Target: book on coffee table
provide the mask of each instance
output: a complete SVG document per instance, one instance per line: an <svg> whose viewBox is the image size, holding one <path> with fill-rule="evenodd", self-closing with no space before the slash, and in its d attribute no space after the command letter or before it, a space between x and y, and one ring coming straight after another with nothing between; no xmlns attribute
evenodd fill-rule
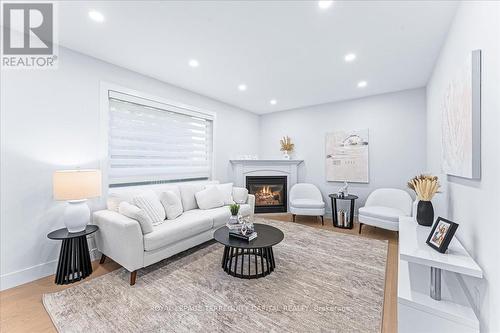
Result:
<svg viewBox="0 0 500 333"><path fill-rule="evenodd" d="M247 236L240 233L235 233L231 232L228 234L232 237L243 239L249 241L253 240L253 239L257 238L257 232L253 232L253 233Z"/></svg>

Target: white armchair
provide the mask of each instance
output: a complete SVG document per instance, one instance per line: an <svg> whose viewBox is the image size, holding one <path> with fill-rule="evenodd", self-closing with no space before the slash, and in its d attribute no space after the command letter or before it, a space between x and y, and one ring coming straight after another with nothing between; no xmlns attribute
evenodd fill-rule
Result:
<svg viewBox="0 0 500 333"><path fill-rule="evenodd" d="M364 207L359 208L358 219L360 223L359 228L359 232L360 234L363 224L369 225L395 231L399 231L399 216L411 216L412 210L412 197L405 191L400 189L388 188L374 190L368 197Z"/></svg>
<svg viewBox="0 0 500 333"><path fill-rule="evenodd" d="M324 225L325 204L323 200L322 195L320 191L315 185L306 183L300 183L296 184L291 188L289 197L290 199L290 211L293 217L294 223L296 215L321 216L322 225Z"/></svg>

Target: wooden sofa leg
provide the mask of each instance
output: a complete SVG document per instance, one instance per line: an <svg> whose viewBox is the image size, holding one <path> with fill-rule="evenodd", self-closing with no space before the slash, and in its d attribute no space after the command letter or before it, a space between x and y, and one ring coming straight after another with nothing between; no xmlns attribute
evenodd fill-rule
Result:
<svg viewBox="0 0 500 333"><path fill-rule="evenodd" d="M292 215L293 222L295 222L296 218L296 216L297 215L293 214Z"/></svg>
<svg viewBox="0 0 500 333"><path fill-rule="evenodd" d="M323 227L324 225L324 217L325 216L321 215L321 221Z"/></svg>
<svg viewBox="0 0 500 333"><path fill-rule="evenodd" d="M362 230L363 223L359 223L359 229L358 233L361 234L361 230Z"/></svg>
<svg viewBox="0 0 500 333"><path fill-rule="evenodd" d="M131 286L135 285L136 281L137 270L136 270L130 273L130 284Z"/></svg>
<svg viewBox="0 0 500 333"><path fill-rule="evenodd" d="M99 263L102 264L104 264L106 257L106 255L102 254L101 258Z"/></svg>

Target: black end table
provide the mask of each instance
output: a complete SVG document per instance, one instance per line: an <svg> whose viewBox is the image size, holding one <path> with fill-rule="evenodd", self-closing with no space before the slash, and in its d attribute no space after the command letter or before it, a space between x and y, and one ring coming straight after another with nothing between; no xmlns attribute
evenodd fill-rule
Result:
<svg viewBox="0 0 500 333"><path fill-rule="evenodd" d="M341 197L336 194L329 194L330 200L331 198L333 221L333 226L338 228L347 229L352 229L353 227L353 219L354 213L355 201L359 197L355 195L349 195ZM337 200L349 200L350 202L349 226L345 226L339 225L338 217L337 212Z"/></svg>
<svg viewBox="0 0 500 333"><path fill-rule="evenodd" d="M48 239L58 240L62 240L62 244L59 257L55 280L55 284L69 284L84 279L92 273L92 269L89 251L86 236L97 231L98 227L94 225L87 225L86 229L83 231L75 233L71 233L65 228L59 229L52 232L47 235Z"/></svg>
<svg viewBox="0 0 500 333"><path fill-rule="evenodd" d="M229 236L229 229L225 226L220 228L215 231L214 236L215 240L224 245L224 251L221 265L226 273L235 277L247 279L253 279L263 277L271 273L275 269L276 265L272 247L283 240L284 236L282 231L274 227L263 224L253 224L258 237L249 241Z"/></svg>

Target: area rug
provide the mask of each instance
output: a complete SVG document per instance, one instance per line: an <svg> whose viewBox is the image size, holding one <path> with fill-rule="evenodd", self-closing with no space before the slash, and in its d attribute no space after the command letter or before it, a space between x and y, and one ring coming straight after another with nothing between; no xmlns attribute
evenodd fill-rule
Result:
<svg viewBox="0 0 500 333"><path fill-rule="evenodd" d="M285 236L283 241L274 247L276 270L264 278L245 280L227 275L220 266L223 246L212 241L139 271L136 286L129 286L129 273L122 268L59 292L43 295L44 305L58 331L63 332L282 332L380 332L382 318L387 250L387 242L348 235L288 222L256 219L257 223L266 223L281 229Z"/></svg>

